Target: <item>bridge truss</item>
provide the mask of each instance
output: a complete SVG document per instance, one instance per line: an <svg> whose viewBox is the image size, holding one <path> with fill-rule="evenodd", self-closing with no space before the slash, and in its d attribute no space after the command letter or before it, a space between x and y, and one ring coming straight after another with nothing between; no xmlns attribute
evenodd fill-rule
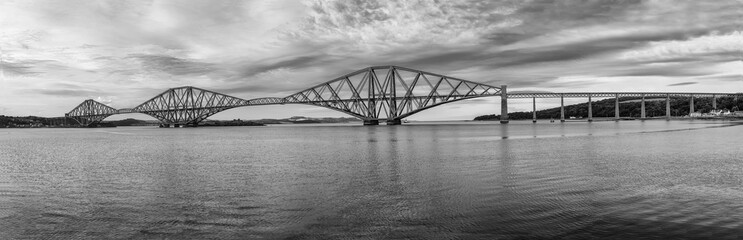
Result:
<svg viewBox="0 0 743 240"><path fill-rule="evenodd" d="M189 86L169 89L134 108L127 108L118 110L99 103L84 102L81 106L93 106L92 108L78 107L69 113L83 120L81 124L90 124L98 122L113 114L130 113L143 113L157 118L163 125L178 126L195 126L208 117L225 110L242 106L284 104L308 104L328 108L348 114L364 120L365 124L375 125L384 120L389 124L400 124L402 119L416 113L445 103L485 96L500 96L502 90L497 87L433 73L395 66L378 66L362 69L282 98L258 98L247 100L195 87Z"/></svg>
<svg viewBox="0 0 743 240"><path fill-rule="evenodd" d="M114 114L119 113L116 109L96 101L92 99L88 99L83 102L66 114L65 113L65 117L72 119L77 122L81 126L89 126L93 125Z"/></svg>
<svg viewBox="0 0 743 240"><path fill-rule="evenodd" d="M493 86L427 72L395 66L377 66L360 70L296 93L284 98L286 103L294 103L314 105L324 107L345 113L364 120L365 124L378 124L380 120L386 120L388 124L399 124L403 118L407 117L423 110L447 103L471 98L500 95L500 88Z"/></svg>
<svg viewBox="0 0 743 240"><path fill-rule="evenodd" d="M164 124L169 125L179 125L194 126L208 117L219 112L232 108L250 105L250 101L239 98L195 87L188 86L169 89L147 101L132 109L132 112L143 113L155 117Z"/></svg>

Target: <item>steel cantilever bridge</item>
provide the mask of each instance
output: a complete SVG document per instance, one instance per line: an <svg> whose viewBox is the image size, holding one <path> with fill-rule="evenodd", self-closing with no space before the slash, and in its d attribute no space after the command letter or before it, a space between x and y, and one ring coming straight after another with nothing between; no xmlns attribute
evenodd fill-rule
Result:
<svg viewBox="0 0 743 240"><path fill-rule="evenodd" d="M308 104L327 108L345 113L363 120L365 125L378 125L380 121L385 121L389 125L399 125L402 119L424 110L447 103L479 97L498 96L505 92L505 86L498 87L428 72L396 66L375 66L359 70L317 85L282 98L268 98L244 99L195 87L188 86L169 89L133 108L116 109L91 99L86 100L65 115L83 126L91 126L112 115L130 113L143 113L161 120L161 126L197 126L198 123L219 112L238 107L262 105L287 104Z"/></svg>
<svg viewBox="0 0 743 240"><path fill-rule="evenodd" d="M91 99L86 100L64 116L83 126L91 126L114 114L143 113L157 118L163 127L197 126L199 122L219 112L238 107L264 105L287 104L305 104L323 107L342 112L363 120L364 125L377 125L383 120L389 125L400 125L402 119L427 109L451 102L481 97L501 96L501 123L508 123L508 108L507 99L512 98L533 98L533 121L536 122L536 98L561 98L561 121L565 121L564 98L588 98L588 121L592 121L591 97L615 97L615 119L619 121L619 97L641 97L641 119L645 118L645 97L665 98L666 106L666 120L671 118L670 97L689 97L690 105L689 113L694 112L694 97L712 97L712 107L716 110L716 97L743 97L743 93L674 93L652 92L582 92L574 93L528 92L508 93L506 85L498 87L428 72L396 66L375 66L359 70L317 85L282 98L267 97L248 100L195 87L188 86L169 89L134 108L116 109Z"/></svg>

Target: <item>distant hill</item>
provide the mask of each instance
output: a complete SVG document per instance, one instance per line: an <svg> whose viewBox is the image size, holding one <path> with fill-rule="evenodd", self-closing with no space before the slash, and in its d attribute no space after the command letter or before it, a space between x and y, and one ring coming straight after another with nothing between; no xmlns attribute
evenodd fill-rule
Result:
<svg viewBox="0 0 743 240"><path fill-rule="evenodd" d="M292 124L315 123L342 123L360 121L359 119L350 117L331 118L333 117L317 118L296 116L291 118L275 119L245 120L236 119L234 120L206 120L200 123L199 126L261 126L267 124ZM73 119L39 117L35 116L23 116L21 117L0 115L0 128L34 128L57 127L78 127ZM157 126L161 123L157 120L143 120L129 118L121 120L113 120L103 121L94 127L139 126Z"/></svg>
<svg viewBox="0 0 743 240"><path fill-rule="evenodd" d="M126 118L128 119L118 120L108 121L104 121L100 124L115 126L155 126L159 125L159 121L155 120L142 120L130 118Z"/></svg>
<svg viewBox="0 0 743 240"><path fill-rule="evenodd" d="M260 123L253 121L245 121L238 119L234 119L236 120L205 120L199 123L198 126L265 126L265 124Z"/></svg>
<svg viewBox="0 0 743 240"><path fill-rule="evenodd" d="M290 118L276 119L270 119L250 120L252 121L265 124L292 124L315 123L344 123L360 121L359 119L351 117L343 117L335 118L331 117L317 118L298 116L295 116Z"/></svg>
<svg viewBox="0 0 743 240"><path fill-rule="evenodd" d="M639 118L641 115L641 105L639 97L627 97L625 98L619 98L620 102L620 117L626 117ZM599 100L592 103L593 117L614 117L615 98ZM671 97L670 99L672 116L684 116L689 114L689 97ZM666 105L665 100L651 99L646 99L646 117L661 117L665 116L665 109ZM575 117L578 118L587 118L588 114L588 102L579 104L565 105L565 118ZM739 99L731 97L721 97L717 99L717 109L728 109L732 111L736 111L743 108L743 99ZM537 119L560 119L560 108L556 107L537 111ZM712 98L694 98L694 105L695 111L708 112L712 109ZM532 111L527 112L513 112L509 113L509 119L518 120L532 119ZM500 115L490 114L477 117L473 119L477 121L500 120Z"/></svg>

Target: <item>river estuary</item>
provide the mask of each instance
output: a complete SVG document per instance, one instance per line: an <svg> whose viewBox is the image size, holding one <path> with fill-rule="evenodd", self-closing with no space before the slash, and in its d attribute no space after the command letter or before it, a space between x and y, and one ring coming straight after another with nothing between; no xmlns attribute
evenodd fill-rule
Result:
<svg viewBox="0 0 743 240"><path fill-rule="evenodd" d="M326 125L282 125L258 127L214 127L171 129L151 127L131 127L84 129L0 129L0 239L97 239L108 238L163 239L252 239L259 238L326 239L368 238L379 239L513 239L517 238L622 239L740 239L743 235L743 150L740 146L743 126L726 121L652 121L537 123L514 121L507 125L490 122L423 122L397 126Z"/></svg>

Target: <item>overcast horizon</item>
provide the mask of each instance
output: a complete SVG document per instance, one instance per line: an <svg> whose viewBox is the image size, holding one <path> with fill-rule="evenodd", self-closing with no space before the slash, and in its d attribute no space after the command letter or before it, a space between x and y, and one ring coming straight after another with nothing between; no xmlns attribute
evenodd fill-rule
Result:
<svg viewBox="0 0 743 240"><path fill-rule="evenodd" d="M510 91L550 91L555 92L606 91L705 92L743 92L743 1L722 1L349 1L4 1L0 2L0 115L60 117L86 99L93 99L117 108L133 107L172 87L194 86L246 99L262 97L283 97L356 70L377 65L397 65L497 86L507 84ZM340 112L308 105L282 105L238 108L214 115L212 119L254 119L298 116L321 117L348 117ZM499 113L499 98L492 97L447 104L411 116L410 120L442 120L471 119L479 115ZM531 101L514 99L508 103L511 111L531 111ZM558 106L559 100L539 99L539 108ZM128 114L110 118L147 118L142 114ZM586 101L571 98L566 104Z"/></svg>

